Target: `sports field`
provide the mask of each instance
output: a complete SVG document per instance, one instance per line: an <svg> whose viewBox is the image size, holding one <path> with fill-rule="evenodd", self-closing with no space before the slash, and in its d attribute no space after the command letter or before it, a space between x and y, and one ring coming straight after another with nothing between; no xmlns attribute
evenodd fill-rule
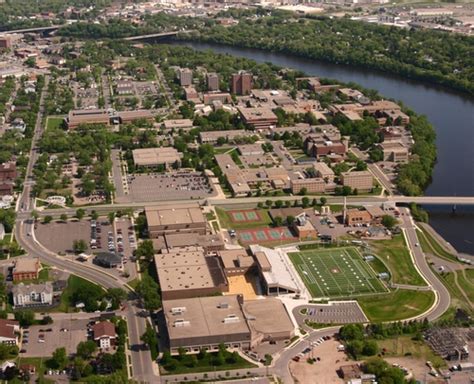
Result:
<svg viewBox="0 0 474 384"><path fill-rule="evenodd" d="M319 249L290 253L289 256L299 274L313 297L327 297L331 298L340 297L351 297L366 294L372 294L382 292L387 292L387 290L377 277L375 273L363 258L359 251L354 247L344 247L346 248Z"/></svg>

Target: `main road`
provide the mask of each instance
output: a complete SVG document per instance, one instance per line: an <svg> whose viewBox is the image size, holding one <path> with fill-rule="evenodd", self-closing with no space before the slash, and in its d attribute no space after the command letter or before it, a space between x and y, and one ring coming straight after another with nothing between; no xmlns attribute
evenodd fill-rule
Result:
<svg viewBox="0 0 474 384"><path fill-rule="evenodd" d="M35 223L31 217L31 211L34 207L34 200L31 196L31 191L34 184L33 169L39 155L38 143L43 133L43 121L45 109L44 104L49 81L49 77L45 76L45 84L40 97L39 110L36 121L22 193L17 204L18 213L15 228L15 237L20 246L31 256L40 258L42 262L79 276L107 288L122 288L130 292L130 298L127 303L126 316L128 325L131 357L133 370L133 377L136 381L151 383L156 382L158 378L153 369L150 352L144 348L144 345L140 339L146 328L146 319L139 315L143 311L140 306L140 301L125 282L113 276L94 266L86 266L81 263L64 258L48 250L36 241L34 235Z"/></svg>

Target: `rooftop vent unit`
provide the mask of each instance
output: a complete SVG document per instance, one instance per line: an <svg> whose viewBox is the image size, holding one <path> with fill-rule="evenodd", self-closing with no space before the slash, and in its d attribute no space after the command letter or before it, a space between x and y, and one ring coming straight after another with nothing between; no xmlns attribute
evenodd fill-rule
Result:
<svg viewBox="0 0 474 384"><path fill-rule="evenodd" d="M186 307L174 307L171 309L171 313L174 315L182 314L185 310L186 312Z"/></svg>
<svg viewBox="0 0 474 384"><path fill-rule="evenodd" d="M225 302L221 302L223 303L219 303L218 308L223 309L225 309L229 308L229 304Z"/></svg>
<svg viewBox="0 0 474 384"><path fill-rule="evenodd" d="M183 327L190 326L190 321L187 321L183 319L178 319L173 322L174 327Z"/></svg>
<svg viewBox="0 0 474 384"><path fill-rule="evenodd" d="M238 318L235 314L231 314L225 317L223 322L226 324L232 323L236 323L240 321L239 316Z"/></svg>

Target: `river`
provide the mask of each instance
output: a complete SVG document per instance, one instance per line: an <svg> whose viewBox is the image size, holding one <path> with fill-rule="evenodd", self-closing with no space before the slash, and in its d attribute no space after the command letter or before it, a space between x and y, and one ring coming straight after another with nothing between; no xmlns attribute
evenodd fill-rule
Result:
<svg viewBox="0 0 474 384"><path fill-rule="evenodd" d="M434 169L432 182L425 192L426 195L451 196L474 196L474 99L451 91L441 87L369 70L340 65L330 64L279 53L275 53L254 49L238 48L214 44L191 42L173 42L177 44L184 44L198 50L210 49L216 52L242 56L260 62L271 62L277 65L301 70L310 75L336 79L346 82L355 82L366 88L376 89L381 95L401 101L419 114L425 114L436 129L438 158ZM460 252L474 254L474 208L457 206L456 213L452 214L452 207L425 207L430 213L430 224Z"/></svg>

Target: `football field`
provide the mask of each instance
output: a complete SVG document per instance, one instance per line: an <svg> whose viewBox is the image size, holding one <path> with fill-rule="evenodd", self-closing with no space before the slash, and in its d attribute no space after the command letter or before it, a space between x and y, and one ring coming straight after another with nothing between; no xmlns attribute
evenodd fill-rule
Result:
<svg viewBox="0 0 474 384"><path fill-rule="evenodd" d="M290 253L288 255L300 276L313 297L326 297L330 298L345 297L349 297L366 294L371 294L388 291L378 278L373 270L363 258L357 248L353 247L346 247L344 248L319 249Z"/></svg>

